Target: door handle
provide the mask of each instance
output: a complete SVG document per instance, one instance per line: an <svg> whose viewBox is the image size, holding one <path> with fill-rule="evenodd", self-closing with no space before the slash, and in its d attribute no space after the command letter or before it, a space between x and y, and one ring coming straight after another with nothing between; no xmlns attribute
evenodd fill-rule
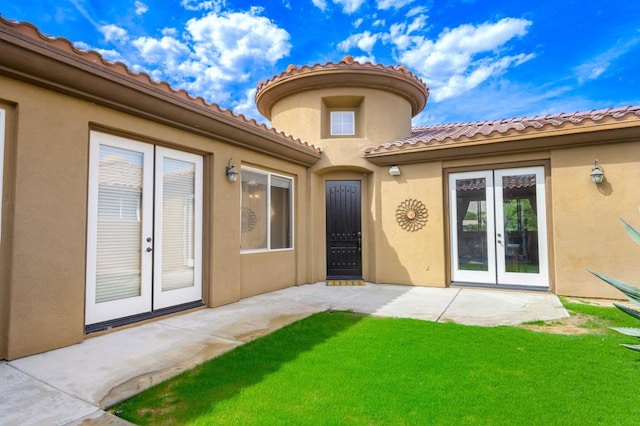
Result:
<svg viewBox="0 0 640 426"><path fill-rule="evenodd" d="M361 237L358 237L357 241L358 245L358 250L361 251Z"/></svg>

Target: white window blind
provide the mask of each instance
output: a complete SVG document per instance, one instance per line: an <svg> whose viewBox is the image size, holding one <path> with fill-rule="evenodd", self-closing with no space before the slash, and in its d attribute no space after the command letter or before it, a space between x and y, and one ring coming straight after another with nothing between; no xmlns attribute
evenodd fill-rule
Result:
<svg viewBox="0 0 640 426"><path fill-rule="evenodd" d="M142 226L141 216L142 179L143 153L131 151L101 144L99 156L97 242L96 275L96 303L104 302L138 296L141 290L141 250L140 246Z"/></svg>
<svg viewBox="0 0 640 426"><path fill-rule="evenodd" d="M164 157L163 162L163 180L162 209L163 213L162 246L162 291L166 291L194 286L195 208L195 163Z"/></svg>

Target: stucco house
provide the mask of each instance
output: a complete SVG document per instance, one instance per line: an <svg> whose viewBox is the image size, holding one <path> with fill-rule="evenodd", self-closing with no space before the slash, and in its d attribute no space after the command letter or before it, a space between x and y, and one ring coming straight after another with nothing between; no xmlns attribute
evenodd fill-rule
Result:
<svg viewBox="0 0 640 426"><path fill-rule="evenodd" d="M127 69L123 64L106 62L98 53L78 51L67 40L45 36L30 24L0 19L0 222L0 359L13 359L76 343L104 330L186 310L224 305L239 299L295 285L338 279L437 287L468 285L553 292L560 295L617 298L621 295L585 272L586 266L628 280L639 275L640 267L617 217L635 221L640 201L640 106L526 118L412 128L410 120L427 106L428 86L402 66L360 64L347 57L340 62L290 68L258 86L256 105L274 127L267 127ZM601 183L592 181L593 170L605 173Z"/></svg>

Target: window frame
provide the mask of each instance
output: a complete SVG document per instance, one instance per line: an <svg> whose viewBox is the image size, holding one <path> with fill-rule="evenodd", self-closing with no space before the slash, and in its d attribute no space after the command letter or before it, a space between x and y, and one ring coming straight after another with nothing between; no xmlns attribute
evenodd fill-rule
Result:
<svg viewBox="0 0 640 426"><path fill-rule="evenodd" d="M295 249L295 218L294 214L295 188L295 180L293 176L286 175L251 166L242 166L241 167L241 177L240 181L242 184L242 173L246 171L267 176L267 181L266 185L267 189L266 194L267 198L266 202L267 208L264 219L266 223L266 247L260 248L242 248L242 236L240 243L240 253L243 254L291 251ZM271 208L271 200L272 176L274 176L289 180L291 183L289 201L289 212L290 218L289 229L290 241L289 243L290 247L280 248L271 248L271 233L272 223L268 213ZM242 221L243 188L241 183L240 188L240 221Z"/></svg>
<svg viewBox="0 0 640 426"><path fill-rule="evenodd" d="M330 136L335 137L356 136L356 122L355 111L351 110L335 110L331 111L330 110L329 131ZM347 115L351 116L352 133L346 133L344 132L340 133L334 133L333 130L334 119L334 115L338 115L339 114L341 118ZM339 123L343 128L344 122Z"/></svg>
<svg viewBox="0 0 640 426"><path fill-rule="evenodd" d="M0 243L2 240L2 213L3 187L4 165L5 139L6 137L6 111L4 108L0 108Z"/></svg>

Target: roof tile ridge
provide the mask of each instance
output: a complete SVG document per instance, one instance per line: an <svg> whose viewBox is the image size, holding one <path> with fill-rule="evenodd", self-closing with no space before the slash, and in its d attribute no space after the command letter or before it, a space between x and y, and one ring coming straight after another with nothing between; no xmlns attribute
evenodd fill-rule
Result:
<svg viewBox="0 0 640 426"><path fill-rule="evenodd" d="M120 61L109 61L98 52L92 49L85 50L77 47L68 38L51 36L41 32L38 27L28 22L9 20L0 15L0 23L19 29L26 29L32 32L32 36L36 36L45 42L59 49L70 52L87 61L99 64L119 74L128 76L142 83L196 104L220 114L246 123L252 126L285 138L292 142L307 146L318 152L322 152L320 148L298 138L278 132L262 123L257 122L254 118L249 119L243 114L237 114L229 109L223 108L216 103L208 102L201 96L193 96L184 89L177 89L173 87L166 81L155 81L147 72L137 72L132 70L124 63Z"/></svg>
<svg viewBox="0 0 640 426"><path fill-rule="evenodd" d="M83 59L92 63L98 63L115 72L121 75L126 75L133 78L138 81L149 84L164 91L168 91L174 94L179 94L184 97L193 100L200 99L204 106L208 104L200 97L192 97L185 89L175 89L167 81L155 81L148 73L141 71L134 71L127 65L120 61L110 61L98 52L92 49L85 49L79 48L71 41L64 37L52 36L42 33L38 27L29 22L10 20L4 18L0 15L1 22L18 29L23 28L31 30L33 34L48 44L67 52L72 53Z"/></svg>
<svg viewBox="0 0 640 426"><path fill-rule="evenodd" d="M348 54L337 62L329 61L325 63L316 63L312 65L300 65L288 64L286 70L265 80L260 81L257 86L257 93L263 89L276 81L287 77L292 76L309 71L314 71L329 68L351 68L355 67L364 68L372 68L399 73L408 78L418 80L429 90L427 85L422 79L412 72L407 69L405 65L386 65L379 63L374 63L367 61L363 63L356 60Z"/></svg>

